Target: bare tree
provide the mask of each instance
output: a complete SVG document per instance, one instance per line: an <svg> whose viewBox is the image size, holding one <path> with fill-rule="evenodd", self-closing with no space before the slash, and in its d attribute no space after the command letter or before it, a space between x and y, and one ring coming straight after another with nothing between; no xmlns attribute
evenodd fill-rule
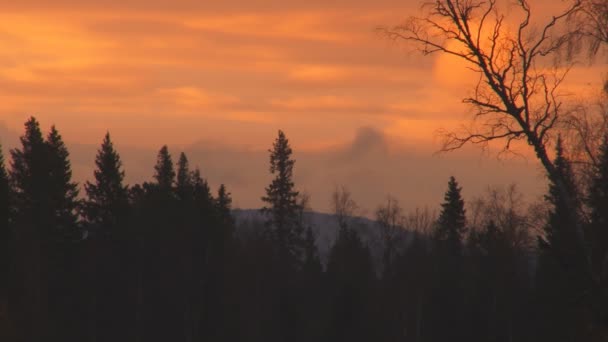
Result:
<svg viewBox="0 0 608 342"><path fill-rule="evenodd" d="M600 95L590 102L581 102L570 111L565 121L566 130L564 136L569 146L571 147L569 156L576 168L577 173L584 183L589 175L585 174L594 166L597 166L599 148L604 138L608 133L608 92Z"/></svg>
<svg viewBox="0 0 608 342"><path fill-rule="evenodd" d="M470 215L470 225L473 230L479 230L487 226L492 222L502 231L511 248L522 250L526 250L533 246L530 231L539 234L541 230L541 226L537 224L534 216L530 216L530 212L528 209L522 194L514 183L506 187L488 187L484 194L471 202L469 211ZM542 218L545 222L546 214Z"/></svg>
<svg viewBox="0 0 608 342"><path fill-rule="evenodd" d="M586 51L591 59L599 52L602 46L608 45L608 2L604 0L581 0L581 6L569 16L570 31L576 33L575 39L571 40L568 46L570 55L582 51ZM608 82L605 84L608 86Z"/></svg>
<svg viewBox="0 0 608 342"><path fill-rule="evenodd" d="M562 105L557 91L569 68L554 68L549 71L540 59L554 53L568 41L569 34L555 35L557 24L580 7L579 1L554 17L538 32L530 26L532 11L526 0L518 0L519 8L525 15L516 32L511 32L504 26L505 16L498 11L495 0L486 1L474 0L438 0L424 4L427 14L422 17L411 17L404 24L379 29L392 39L408 41L417 45L423 54L443 53L458 57L468 63L468 67L478 73L479 79L472 95L462 100L475 110L475 124L461 132L445 132L444 151L457 149L468 143L479 144L485 146L492 140L505 140L504 150L508 150L512 141L525 140L530 144L543 165L550 173L554 173L554 167L547 154L546 147L552 137L551 133L560 121L560 109Z"/></svg>
<svg viewBox="0 0 608 342"><path fill-rule="evenodd" d="M433 211L426 207L422 209L418 208L412 211L407 213L404 218L404 228L410 231L418 233L424 236L428 236L430 233L433 226L437 220L437 213Z"/></svg>
<svg viewBox="0 0 608 342"><path fill-rule="evenodd" d="M389 272L393 260L396 254L397 243L400 237L400 233L404 232L404 219L403 210L398 200L391 196L387 196L385 204L378 207L376 211L376 221L380 229L381 238L383 245L383 262L385 275Z"/></svg>
<svg viewBox="0 0 608 342"><path fill-rule="evenodd" d="M349 221L354 217L358 209L358 205L356 203L352 198L351 192L344 186L336 186L332 194L331 199L331 206L334 214L338 223L339 229L345 229L349 226Z"/></svg>
<svg viewBox="0 0 608 342"><path fill-rule="evenodd" d="M491 141L504 141L503 151L508 151L513 141L525 141L531 148L551 179L558 185L563 199L571 210L571 221L576 230L581 250L586 250L584 231L576 216L574 194L570 194L548 153L548 148L564 119L559 89L569 69L568 65L561 67L547 68L546 57L557 54L562 47L569 42L573 32L559 33L559 25L565 24L566 19L581 7L580 0L574 2L561 12L555 15L539 29L531 25L532 11L527 0L517 0L517 7L524 16L513 32L505 26L505 15L499 11L496 0L436 0L424 4L425 15L421 17L410 17L403 25L379 28L389 38L415 44L423 54L440 53L455 56L466 62L469 68L480 76L471 96L463 99L464 103L471 105L474 111L473 123L461 132L446 132L442 151L452 151L470 143L486 147Z"/></svg>
<svg viewBox="0 0 608 342"><path fill-rule="evenodd" d="M468 67L479 75L478 81L471 95L462 100L473 109L474 117L470 125L457 132L444 132L445 139L441 151L452 151L470 143L487 147L490 142L504 142L503 151L509 151L512 143L516 141L526 142L532 149L551 180L556 184L560 199L568 209L564 217L575 231L578 248L585 261L581 266L590 282L586 293L593 293L602 288L601 279L592 270L589 249L583 226L577 215L576 194L570 193L563 177L558 171L548 153L548 148L556 137L566 118L559 89L573 62L563 61L564 65L555 64L551 67L551 57L557 57L560 51L578 32L560 31L561 26L566 26L566 20L582 8L581 0L574 0L562 11L554 15L542 25L532 25L532 9L527 0L516 0L516 8L523 16L514 30L509 30L505 21L505 14L500 11L495 0L436 0L425 3L423 7L424 15L420 17L410 17L404 24L391 27L383 27L378 29L392 40L412 43L425 55L438 53L454 56L466 62ZM512 10L510 17L517 16ZM561 60L553 58L556 64Z"/></svg>

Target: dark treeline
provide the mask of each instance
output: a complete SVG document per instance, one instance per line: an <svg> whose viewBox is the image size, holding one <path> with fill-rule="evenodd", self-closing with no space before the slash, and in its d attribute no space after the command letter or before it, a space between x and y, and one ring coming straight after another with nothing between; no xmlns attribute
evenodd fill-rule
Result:
<svg viewBox="0 0 608 342"><path fill-rule="evenodd" d="M515 192L496 192L467 212L459 183L451 177L437 218L421 211L407 216L392 197L375 212L380 247L363 238L354 219L356 204L345 187L334 191L332 201L337 230L326 257L319 254L317 232L328 227L313 227L306 219L307 197L298 192L292 178L295 164L287 137L281 131L269 152L272 181L262 193L265 206L260 212L265 221L238 228L231 207L231 195L224 185L214 192L198 169L190 167L186 154L180 154L176 163L165 145L159 151L152 181L127 187L121 161L108 133L96 155L94 178L83 186L84 194L72 179L68 150L54 126L45 137L34 117L26 123L20 147L10 151L10 158L0 157L0 341L428 341L602 341L604 332L590 331L590 326L606 327L607 321L590 323L584 275L580 249L564 216L575 215L585 226L595 268L605 270L608 240L608 139L601 148L599 168L593 169L589 189L577 189L577 180L559 142L554 163L572 191L580 195L576 202L581 212L570 213L551 180L545 204L534 211L537 220L517 209L519 198ZM608 311L606 300L590 305L600 313ZM604 293L591 298L607 298Z"/></svg>

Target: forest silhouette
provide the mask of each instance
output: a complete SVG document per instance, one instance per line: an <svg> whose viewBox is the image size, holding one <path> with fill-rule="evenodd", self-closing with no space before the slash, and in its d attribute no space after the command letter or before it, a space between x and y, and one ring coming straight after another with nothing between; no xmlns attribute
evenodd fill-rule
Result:
<svg viewBox="0 0 608 342"><path fill-rule="evenodd" d="M444 341L542 341L575 340L590 334L584 295L586 280L573 230L562 217L567 208L552 182L539 217L519 208L517 190L495 191L475 204L475 219L468 218L460 184L451 176L437 217L425 210L405 215L397 200L391 198L377 208L375 221L364 222L356 218L357 204L346 187L336 188L331 198L335 225L314 228L308 219L307 196L300 194L293 179L296 163L286 134L280 131L269 152L269 171L273 178L262 195L265 205L253 219L236 221L231 205L231 194L223 184L213 193L200 170L191 168L183 152L175 164L167 146L159 150L152 181L128 186L124 183L125 170L108 132L97 153L92 181L84 183L84 195L72 178L69 153L58 130L53 126L45 137L36 118L27 120L20 147L10 151L10 163L0 157L0 252L0 336L3 341ZM604 260L606 253L605 223L608 219L608 138L599 150L600 166L592 171L591 186L577 204L591 213L586 224L596 260ZM573 192L579 193L573 171L559 141L554 164ZM319 256L318 233L325 229L336 229L327 257ZM606 296L590 305L605 319ZM365 223L377 232L376 244L363 234ZM529 227L535 223L540 229L535 233Z"/></svg>
<svg viewBox="0 0 608 342"><path fill-rule="evenodd" d="M386 341L608 342L608 132L607 81L595 103L577 104L566 98L560 86L581 54L591 61L608 47L608 3L604 0L576 0L563 2L561 11L539 18L527 1L518 0L505 9L495 0L437 0L424 3L419 14L398 25L377 28L386 38L415 46L423 55L438 54L455 58L479 76L463 101L471 108L472 122L461 130L443 132L442 152L453 151L471 144L508 153L515 146L528 148L545 174L548 187L542 202L527 206L516 186L492 189L479 199L465 199L458 180L450 176L437 213L429 209L405 212L396 199L390 196L366 219L346 185L337 186L330 195L332 214L312 213L308 196L293 180L298 166L287 136L281 129L268 151L270 182L259 194L264 208L246 211L232 209L232 194L224 184L212 190L204 174L182 152L175 160L166 144L159 149L150 181L127 185L120 155L107 132L96 154L93 177L82 186L73 180L70 153L58 129L54 125L45 133L34 116L26 121L19 145L5 154L0 147L0 342L156 342L230 341L277 342L340 341L351 342Z"/></svg>

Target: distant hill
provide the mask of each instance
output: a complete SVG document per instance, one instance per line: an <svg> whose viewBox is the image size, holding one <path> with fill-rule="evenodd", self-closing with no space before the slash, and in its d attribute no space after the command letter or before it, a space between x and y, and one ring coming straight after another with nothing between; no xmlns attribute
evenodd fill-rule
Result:
<svg viewBox="0 0 608 342"><path fill-rule="evenodd" d="M329 251L336 238L338 230L338 224L335 215L310 211L305 213L304 219L306 224L312 227L316 240L322 262L325 264L329 255ZM362 217L352 217L350 220L350 226L357 231L364 243L368 245L375 261L379 263L382 246L380 232L375 221ZM260 229L263 227L264 217L258 209L235 209L232 211L236 221L237 231L237 236L241 234L245 234L253 229ZM409 235L405 231L404 236Z"/></svg>

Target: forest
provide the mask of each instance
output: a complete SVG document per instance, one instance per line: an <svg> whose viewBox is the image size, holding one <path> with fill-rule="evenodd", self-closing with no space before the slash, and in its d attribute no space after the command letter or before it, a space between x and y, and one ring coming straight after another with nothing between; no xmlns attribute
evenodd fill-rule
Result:
<svg viewBox="0 0 608 342"><path fill-rule="evenodd" d="M55 125L45 132L35 117L26 120L18 147L0 153L0 342L138 342L249 341L280 342L315 341L509 342L608 341L608 83L579 102L560 88L580 58L592 65L608 45L608 3L604 0L577 0L560 2L564 9L532 23L535 12L526 0L515 1L506 13L494 0L439 0L427 2L419 14L398 25L379 27L377 31L390 41L406 43L424 55L441 54L457 58L479 77L462 102L471 107L471 126L442 133L441 152L450 152L471 144L502 155L524 149L542 172L547 186L542 201L526 205L523 199L526 190L511 186L492 188L479 198L464 198L457 178L446 179L444 198L437 198L438 207L406 212L392 196L364 218L346 183L331 192L331 213L312 213L307 195L295 181L297 155L281 129L268 149L269 184L258 193L265 206L245 211L233 208L231 190L224 185L212 190L204 173L189 164L186 154L172 154L166 145L159 149L151 180L127 185L120 155L108 132L101 142L89 180L79 185L73 178L69 149Z"/></svg>
<svg viewBox="0 0 608 342"><path fill-rule="evenodd" d="M307 219L307 198L299 193L293 179L295 160L287 137L281 130L269 151L269 171L273 178L263 193L264 208L260 209L259 219L242 220L238 226L231 208L231 195L224 185L212 192L200 170L190 168L186 154L180 154L176 164L166 145L159 150L152 180L130 186L124 185L124 168L108 132L97 153L92 181L85 183L82 197L72 177L69 153L58 130L53 126L45 136L36 118L27 120L20 147L10 151L9 165L0 157L1 252L0 331L3 341L446 341L570 341L601 337L596 329L606 329L607 292L586 293L588 285L574 231L566 222L567 209L552 182L543 205L526 212L519 204L517 189L494 190L474 203L473 217L468 215L458 182L450 177L438 215L421 210L406 215L394 198L379 206L371 227L377 234L376 245L363 236L362 222L355 217L357 205L346 187L335 188L331 199L335 226L313 228ZM599 166L593 169L589 189L578 191L572 167L559 141L554 164L571 189L585 195L576 204L589 215L584 227L593 246L594 267L604 268L608 247L608 135L599 149ZM324 229L336 229L327 257L319 256L317 233Z"/></svg>

